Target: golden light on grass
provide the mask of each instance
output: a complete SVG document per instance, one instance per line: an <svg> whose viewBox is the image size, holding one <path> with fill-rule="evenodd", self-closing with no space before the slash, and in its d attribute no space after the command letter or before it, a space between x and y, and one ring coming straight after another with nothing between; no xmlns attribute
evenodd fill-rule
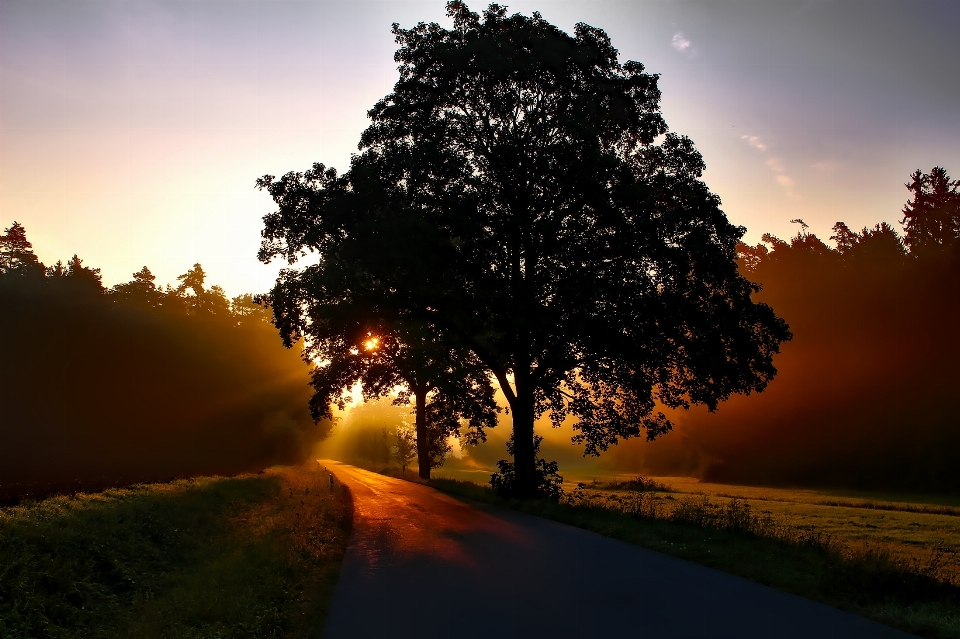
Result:
<svg viewBox="0 0 960 639"><path fill-rule="evenodd" d="M0 586L13 583L12 597L0 598L0 631L3 636L84 636L157 638L175 636L319 636L349 535L352 510L348 493L314 460L301 466L273 467L260 473L223 477L201 477L53 498L0 509L0 566ZM49 588L47 575L55 575L56 583L79 584L79 589ZM101 566L122 566L122 570L103 570Z"/></svg>

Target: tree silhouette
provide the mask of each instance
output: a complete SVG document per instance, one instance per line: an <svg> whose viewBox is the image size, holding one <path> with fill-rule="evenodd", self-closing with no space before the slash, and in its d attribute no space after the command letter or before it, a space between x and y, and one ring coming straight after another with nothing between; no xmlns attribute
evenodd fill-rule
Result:
<svg viewBox="0 0 960 639"><path fill-rule="evenodd" d="M837 253L848 263L869 261L873 266L887 265L896 265L901 262L906 254L905 246L899 234L886 222L876 224L874 228L864 227L862 231L858 233L850 230L844 222L838 222L833 226L834 234L830 239L836 241Z"/></svg>
<svg viewBox="0 0 960 639"><path fill-rule="evenodd" d="M111 294L119 301L149 307L156 307L160 305L163 297L163 292L155 283L156 278L146 265L141 270L133 274L133 279L128 282L115 285L111 290Z"/></svg>
<svg viewBox="0 0 960 639"><path fill-rule="evenodd" d="M401 468L402 476L405 476L405 472L410 463L413 459L418 454L417 450L418 444L413 434L404 428L398 428L395 435L395 443L392 447L392 457L397 461Z"/></svg>
<svg viewBox="0 0 960 639"><path fill-rule="evenodd" d="M222 315L229 313L230 303L223 289L218 285L213 285L208 289L204 287L206 274L201 265L197 263L185 273L176 278L181 282L172 292L174 297L184 304L190 313L204 313ZM188 289L193 294L187 294Z"/></svg>
<svg viewBox="0 0 960 639"><path fill-rule="evenodd" d="M32 245L27 238L25 228L15 220L10 227L4 230L4 234L0 236L0 274L16 272L22 274L28 273L43 274L43 266L39 261L32 249Z"/></svg>
<svg viewBox="0 0 960 639"><path fill-rule="evenodd" d="M403 314L386 317L379 309L356 300L334 259L301 271L285 271L269 295L275 316L275 323L288 347L307 336L303 355L306 360L322 363L313 370L312 384L316 392L310 406L316 419L332 418L331 402L343 409L355 384L361 382L365 400L390 395L398 385L404 388L394 402L398 405L408 405L414 399L419 476L429 479L431 468L441 465L448 449L447 438L453 434L472 444L485 439L484 428L495 426L497 409L489 379L479 361L467 350L450 345L438 338L439 331ZM462 419L467 422L465 431L461 425Z"/></svg>
<svg viewBox="0 0 960 639"><path fill-rule="evenodd" d="M597 28L579 23L571 37L536 14L508 16L504 8L493 4L480 16L458 1L447 3L453 29L422 23L408 30L394 25L401 75L392 93L376 104L349 172L340 177L320 164L307 172L260 180L281 206L265 219L263 257L282 255L294 263L305 251L318 250L322 264L336 264L352 294L378 307L406 312L468 347L498 380L513 417L514 493L525 498L537 494L534 420L548 412L554 424L575 415L576 440L594 455L625 437L666 433L672 425L656 406L716 405L733 393L761 390L776 373L771 360L790 331L769 307L750 301L756 287L736 272L735 248L745 229L731 225L700 177L705 165L690 139L670 133L660 113L657 79L634 60L621 64L607 34Z"/></svg>
<svg viewBox="0 0 960 639"><path fill-rule="evenodd" d="M470 444L485 440L485 428L495 426L497 409L492 388L483 367L469 351L458 351L438 340L436 331L419 323L393 321L390 326L383 325L375 332L369 332L358 354L355 378L362 383L365 396L369 398L385 396L398 386L404 387L393 403L406 406L413 399L415 418L415 429L419 474L420 478L429 479L431 469L441 466L449 450L448 437L456 436ZM322 366L315 374L315 379L326 379L325 370ZM462 420L467 422L465 430L461 424Z"/></svg>
<svg viewBox="0 0 960 639"><path fill-rule="evenodd" d="M912 253L922 257L931 253L954 250L960 240L960 181L952 180L944 168L937 166L928 174L923 173L918 169L910 177L912 181L904 185L913 195L902 210L906 244Z"/></svg>
<svg viewBox="0 0 960 639"><path fill-rule="evenodd" d="M71 284L78 287L84 287L91 291L99 292L103 292L101 269L88 267L84 266L82 260L75 254L67 263L66 268L66 276Z"/></svg>

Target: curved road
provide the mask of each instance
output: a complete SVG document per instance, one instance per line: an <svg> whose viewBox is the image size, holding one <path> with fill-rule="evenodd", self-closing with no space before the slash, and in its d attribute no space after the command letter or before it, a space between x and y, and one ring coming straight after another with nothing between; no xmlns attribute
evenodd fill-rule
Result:
<svg viewBox="0 0 960 639"><path fill-rule="evenodd" d="M469 637L580 639L593 637L704 638L904 638L910 635L815 602L797 597L718 571L552 521L510 511L466 504L426 486L390 478L332 461L321 461L351 490L354 502L354 528L323 634L324 639Z"/></svg>

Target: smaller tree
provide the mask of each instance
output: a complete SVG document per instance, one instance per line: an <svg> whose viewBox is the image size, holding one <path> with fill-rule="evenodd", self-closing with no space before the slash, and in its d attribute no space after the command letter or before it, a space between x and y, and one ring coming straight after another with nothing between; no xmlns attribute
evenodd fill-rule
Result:
<svg viewBox="0 0 960 639"><path fill-rule="evenodd" d="M837 250L841 255L845 255L854 249L860 241L860 235L850 229L846 223L839 221L832 227L834 234L829 238L836 243Z"/></svg>
<svg viewBox="0 0 960 639"><path fill-rule="evenodd" d="M33 252L31 242L26 238L25 228L15 220L10 227L4 230L4 234L0 236L0 274L12 272L31 273L43 273L43 266Z"/></svg>
<svg viewBox="0 0 960 639"><path fill-rule="evenodd" d="M955 249L960 241L960 181L952 180L944 168L939 166L933 168L929 174L917 170L910 176L911 181L904 186L912 193L912 198L906 202L903 211L904 241L911 252L919 256Z"/></svg>
<svg viewBox="0 0 960 639"><path fill-rule="evenodd" d="M268 303L259 296L255 296L249 293L245 293L231 299L230 306L232 313L242 321L256 321L269 322L272 317L272 311Z"/></svg>
<svg viewBox="0 0 960 639"><path fill-rule="evenodd" d="M64 265L60 260L53 266L45 270L49 281L69 294L84 297L91 295L98 296L104 292L101 273L100 269L84 266L83 261L76 254Z"/></svg>
<svg viewBox="0 0 960 639"><path fill-rule="evenodd" d="M485 441L485 428L496 426L497 407L489 380L480 364L468 353L457 353L419 323L395 321L368 323L369 329L358 333L339 335L347 349L326 349L323 359L330 362L315 369L313 379L318 407L328 407L331 401L343 407L348 392L357 382L361 383L365 400L370 400L390 395L399 389L393 403L399 406L413 405L419 476L429 480L431 469L442 465L450 448L447 440L452 436L460 437L466 444Z"/></svg>
<svg viewBox="0 0 960 639"><path fill-rule="evenodd" d="M102 282L101 269L88 267L84 266L82 261L76 254L67 262L67 276L75 278L79 281L82 281L98 288L102 288Z"/></svg>
<svg viewBox="0 0 960 639"><path fill-rule="evenodd" d="M111 290L111 294L117 301L135 304L142 306L155 307L159 305L164 293L156 286L155 277L146 265L139 271L134 273L131 281L115 285Z"/></svg>
<svg viewBox="0 0 960 639"><path fill-rule="evenodd" d="M181 282L172 292L174 297L180 299L184 304L188 313L204 313L224 315L230 311L230 303L223 289L217 285L212 286L208 289L204 287L206 274L201 265L197 263L185 273L176 278ZM188 294L188 290L192 291L192 295Z"/></svg>
<svg viewBox="0 0 960 639"><path fill-rule="evenodd" d="M402 477L405 477L405 471L410 464L417 455L416 437L405 427L399 427L396 432L396 439L392 451L393 459L400 465Z"/></svg>
<svg viewBox="0 0 960 639"><path fill-rule="evenodd" d="M331 405L344 409L357 382L361 384L365 401L396 394L395 405L414 405L419 475L429 480L431 469L442 464L449 448L447 438L457 435L469 443L484 441L484 428L496 426L498 409L487 370L476 357L449 332L423 319L382 307L369 297L357 295L357 290L369 285L353 281L361 274L344 267L339 257L300 270L284 269L267 299L274 312L274 323L288 349L304 338L303 359L318 363L312 374L312 385L316 392L310 404L314 419L333 418ZM261 182L286 211L315 195L312 177L286 176L280 184L265 177ZM265 238L259 257L268 263L279 251L272 241ZM360 250L373 254L378 250L373 242ZM265 217L268 227L272 216Z"/></svg>
<svg viewBox="0 0 960 639"><path fill-rule="evenodd" d="M903 241L894 229L885 222L877 224L872 228L865 227L858 233L850 230L844 222L837 222L833 228L835 234L829 238L837 242L837 251L845 264L856 264L870 268L876 268L885 266L898 266L906 255L906 251Z"/></svg>

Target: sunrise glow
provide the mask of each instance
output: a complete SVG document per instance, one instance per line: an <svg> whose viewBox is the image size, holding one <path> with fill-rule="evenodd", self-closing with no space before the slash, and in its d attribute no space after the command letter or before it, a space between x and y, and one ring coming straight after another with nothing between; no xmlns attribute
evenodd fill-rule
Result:
<svg viewBox="0 0 960 639"><path fill-rule="evenodd" d="M368 121L366 112L397 80L391 23L447 22L442 1L350 3L274 1L267 12L261 3L181 2L125 2L49 0L41 2L6 1L0 28L0 204L6 226L15 218L27 228L41 260L48 265L77 253L89 264L101 268L106 286L124 282L146 263L164 285L198 261L229 296L268 290L282 264L262 265L256 258L262 216L274 208L268 196L252 187L256 177L309 167L315 161L344 170ZM950 85L954 21L921 11L913 21L888 8L872 11L869 26L859 3L769 3L759 12L749 3L544 3L522 0L508 4L510 12L541 12L544 18L570 32L578 21L605 28L625 60L637 60L661 77L664 116L672 131L690 136L707 160L706 182L721 198L731 221L746 226L751 243L766 231L784 237L795 232L788 220L802 216L822 238L841 217L855 229L883 218L895 224L902 201L902 177L919 167L960 165L959 129ZM911 90L896 90L895 78L909 78Z"/></svg>

